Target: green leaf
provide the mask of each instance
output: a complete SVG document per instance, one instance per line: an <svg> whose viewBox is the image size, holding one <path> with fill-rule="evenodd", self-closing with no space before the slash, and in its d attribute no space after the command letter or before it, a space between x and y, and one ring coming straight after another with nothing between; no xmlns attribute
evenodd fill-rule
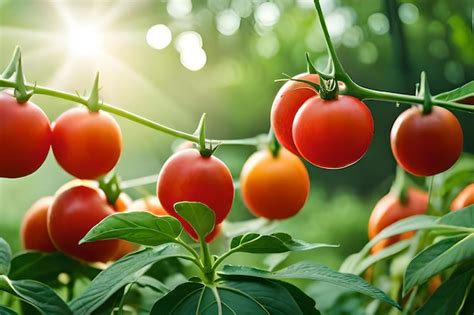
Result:
<svg viewBox="0 0 474 315"><path fill-rule="evenodd" d="M417 254L409 264L406 271L404 279L403 292L405 296L415 285L423 284L436 274L458 263L474 259L474 234L469 234L469 235L450 237L442 240L434 244Z"/></svg>
<svg viewBox="0 0 474 315"><path fill-rule="evenodd" d="M305 251L323 247L338 247L338 245L315 243L308 243L301 241L292 239L291 235L284 233L276 233L268 235L262 235L255 233L247 233L233 238L231 242L231 249L237 252L256 253L280 253L292 251Z"/></svg>
<svg viewBox="0 0 474 315"><path fill-rule="evenodd" d="M271 221L267 219L263 218L256 218L253 219L235 222L223 221L223 233L229 238L237 236L254 231L259 231L262 233L271 233L278 224L277 220Z"/></svg>
<svg viewBox="0 0 474 315"><path fill-rule="evenodd" d="M274 279L278 280L285 279L302 279L322 281L346 288L386 302L393 306L400 308L400 306L383 292L379 289L371 285L363 279L353 274L343 273L333 270L328 267L323 265L304 262L301 262L275 272L271 272L251 267L239 266L232 266L226 265L220 273L218 274L224 277L237 275L244 276L260 277L270 279Z"/></svg>
<svg viewBox="0 0 474 315"><path fill-rule="evenodd" d="M190 224L202 240L214 229L215 221L215 212L203 203L197 202L179 202L174 205L174 207L177 213L182 217Z"/></svg>
<svg viewBox="0 0 474 315"><path fill-rule="evenodd" d="M0 305L0 315L16 315L19 313L17 313L13 310L11 309Z"/></svg>
<svg viewBox="0 0 474 315"><path fill-rule="evenodd" d="M224 280L218 283L215 287L211 286L207 286L201 283L189 282L182 284L166 295L155 304L150 314L165 314L186 315L191 314L210 315L219 314L219 305L221 309L221 314L241 314L258 315L279 314L283 315L290 314L299 315L308 314L318 314L314 307L315 303L306 295L301 291L293 286L284 284L282 282L256 278L252 277L245 277L237 280ZM297 296L298 301L293 297Z"/></svg>
<svg viewBox="0 0 474 315"><path fill-rule="evenodd" d="M474 268L469 268L462 272L458 272L454 274L440 286L422 307L416 311L416 315L434 315L457 314L464 304L466 297L472 284L471 284L474 274Z"/></svg>
<svg viewBox="0 0 474 315"><path fill-rule="evenodd" d="M33 306L41 313L47 315L63 315L72 314L71 310L65 302L49 287L39 282L32 280L11 280L4 276L0 276L0 290L7 292L17 297Z"/></svg>
<svg viewBox="0 0 474 315"><path fill-rule="evenodd" d="M435 96L434 99L440 100L443 101L457 101L470 97L474 96L474 81L471 81L466 84L453 90L442 93Z"/></svg>
<svg viewBox="0 0 474 315"><path fill-rule="evenodd" d="M81 243L101 240L116 239L121 239L140 244L150 246L155 246L175 241L182 231L181 223L173 217L169 216L157 216L145 211L134 211L132 212L116 213L105 218L90 230L80 242Z"/></svg>
<svg viewBox="0 0 474 315"><path fill-rule="evenodd" d="M11 249L8 243L2 238L0 238L0 275L6 275L8 274L10 270L11 260Z"/></svg>
<svg viewBox="0 0 474 315"><path fill-rule="evenodd" d="M52 253L46 253L34 251L29 251L14 256L11 263L11 270L8 277L13 280L28 279L34 280L48 284L50 286L58 285L58 278L59 274L64 273L71 275L77 278L82 277L92 279L102 270L93 267L90 265L82 263L63 254L58 252Z"/></svg>
<svg viewBox="0 0 474 315"><path fill-rule="evenodd" d="M149 248L127 255L116 262L103 271L91 282L89 286L82 295L71 302L71 307L75 314L89 314L98 308L110 298L113 294L121 289L128 284L135 282L146 272L148 266L158 261L172 257L182 257L189 258L183 248L175 244L167 244L154 248Z"/></svg>
<svg viewBox="0 0 474 315"><path fill-rule="evenodd" d="M444 225L457 226L461 227L474 228L474 205L455 211L450 212L439 219L437 223Z"/></svg>
<svg viewBox="0 0 474 315"><path fill-rule="evenodd" d="M276 280L272 281L275 282L286 288L300 308L301 312L305 315L320 315L321 313L316 309L316 305L315 301L300 289L294 285L287 282Z"/></svg>

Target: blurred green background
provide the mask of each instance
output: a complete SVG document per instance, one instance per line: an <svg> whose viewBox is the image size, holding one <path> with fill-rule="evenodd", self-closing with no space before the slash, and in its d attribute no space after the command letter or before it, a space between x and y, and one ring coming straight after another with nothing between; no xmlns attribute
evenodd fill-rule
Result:
<svg viewBox="0 0 474 315"><path fill-rule="evenodd" d="M268 131L271 103L281 83L273 82L284 74L296 74L305 70L304 52L308 51L318 67L323 68L327 59L324 42L311 0L244 0L92 1L0 0L0 68L6 65L16 45L21 45L25 72L30 82L81 94L91 87L96 70L101 74L101 96L108 102L173 127L187 131L194 130L201 114L207 112L209 138L244 138ZM332 37L345 67L358 83L374 88L413 94L420 71L426 69L433 94L448 90L474 79L474 44L472 30L472 2L468 0L410 1L378 0L321 0ZM376 133L370 150L360 162L344 170L322 170L308 165L312 180L311 197L301 213L277 227L278 231L288 231L303 240L341 244L339 249L323 249L304 256L337 267L345 256L358 250L367 240L367 220L376 201L388 191L395 171L395 163L390 150L389 135L393 121L407 105L397 107L394 103L367 102L374 116ZM22 216L31 204L41 196L49 195L71 178L56 164L51 152L47 161L36 173L21 179L0 179L0 236L6 238L16 252L20 250L19 229ZM118 117L124 136L124 151L116 172L126 179L156 174L171 152L172 138ZM217 153L230 167L236 179L243 164L253 149L225 147ZM32 99L43 108L52 121L63 111L74 104L43 96L36 96ZM474 153L474 127L472 114L456 113L463 125L466 152ZM229 220L236 221L251 218L238 196ZM258 258L248 255L240 258L257 262ZM148 185L147 189L153 194L154 186ZM129 191L135 197L140 195L135 191Z"/></svg>

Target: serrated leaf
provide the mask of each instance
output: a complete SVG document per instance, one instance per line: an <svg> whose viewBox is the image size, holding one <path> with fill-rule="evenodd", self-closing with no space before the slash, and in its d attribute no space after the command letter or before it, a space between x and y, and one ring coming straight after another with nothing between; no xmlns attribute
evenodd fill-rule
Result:
<svg viewBox="0 0 474 315"><path fill-rule="evenodd" d="M474 81L471 81L466 84L453 90L442 93L435 96L434 99L444 101L457 101L470 97L474 96Z"/></svg>
<svg viewBox="0 0 474 315"><path fill-rule="evenodd" d="M0 305L0 315L17 315L18 313L11 309Z"/></svg>
<svg viewBox="0 0 474 315"><path fill-rule="evenodd" d="M89 314L98 308L104 303L116 292L128 284L137 281L146 271L148 266L160 260L175 257L183 257L190 258L182 247L175 244L166 244L155 248L149 248L127 255L116 262L100 273L90 284L83 294L71 302L71 308L75 314Z"/></svg>
<svg viewBox="0 0 474 315"><path fill-rule="evenodd" d="M8 274L10 270L11 258L11 249L8 243L2 238L0 238L0 275L6 275Z"/></svg>
<svg viewBox="0 0 474 315"><path fill-rule="evenodd" d="M81 241L80 243L102 240L115 239L121 239L140 244L150 246L155 246L170 242L174 242L176 238L180 235L182 228L178 220L170 216L157 216L145 211L134 211L132 212L118 213L108 216L91 229Z"/></svg>
<svg viewBox="0 0 474 315"><path fill-rule="evenodd" d="M275 279L279 280L284 279L301 279L322 281L346 288L386 302L393 306L400 308L400 306L383 292L379 289L371 285L363 279L353 274L339 272L323 265L305 262L301 262L275 272L271 272L251 267L241 266L232 266L226 265L219 274L223 277L228 276L237 276L235 275L258 277L270 279Z"/></svg>
<svg viewBox="0 0 474 315"><path fill-rule="evenodd" d="M155 304L150 314L172 314L179 315L198 314L203 315L226 314L241 314L258 315L279 314L283 315L290 314L298 315L309 314L318 314L310 310L312 305L314 310L314 302L300 290L289 285L291 292L281 282L271 280L247 277L236 280L224 280L218 283L215 287L211 286L207 286L201 283L189 282L182 284L166 295ZM298 303L294 298L292 293L297 295ZM307 309L307 313L302 312Z"/></svg>
<svg viewBox="0 0 474 315"><path fill-rule="evenodd" d="M280 253L292 251L305 251L323 247L338 247L338 245L315 243L308 243L298 240L294 240L289 234L283 233L275 233L267 235L263 235L255 233L247 233L233 238L231 242L231 249L237 252L256 253Z"/></svg>
<svg viewBox="0 0 474 315"><path fill-rule="evenodd" d="M474 274L474 268L470 268L461 272L453 274L449 279L444 282L440 286L421 308L416 311L416 315L434 315L457 314L463 305L471 284Z"/></svg>
<svg viewBox="0 0 474 315"><path fill-rule="evenodd" d="M71 310L65 302L49 287L39 282L31 280L11 280L4 276L0 276L0 290L7 292L17 297L35 307L41 314L50 315L63 315L72 314Z"/></svg>
<svg viewBox="0 0 474 315"><path fill-rule="evenodd" d="M46 253L34 251L30 251L19 254L13 257L11 264L11 270L8 277L13 280L28 279L34 280L51 285L57 284L59 274L64 273L78 277L84 277L92 280L101 270L93 267L90 265L82 263L63 254L58 252L52 253Z"/></svg>
<svg viewBox="0 0 474 315"><path fill-rule="evenodd" d="M190 224L198 235L203 239L214 229L215 221L215 212L203 203L197 202L177 202L174 206L176 212L185 220Z"/></svg>
<svg viewBox="0 0 474 315"><path fill-rule="evenodd" d="M408 293L415 285L423 284L436 274L458 263L474 259L474 234L469 234L469 235L450 237L442 240L426 248L415 256L408 266L405 273L403 289L404 294Z"/></svg>

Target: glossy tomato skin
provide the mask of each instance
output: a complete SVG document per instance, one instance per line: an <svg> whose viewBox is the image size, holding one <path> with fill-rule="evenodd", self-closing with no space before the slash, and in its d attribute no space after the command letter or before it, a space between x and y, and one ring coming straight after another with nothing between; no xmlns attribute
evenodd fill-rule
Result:
<svg viewBox="0 0 474 315"><path fill-rule="evenodd" d="M220 160L214 156L206 157L202 156L197 149L187 149L178 152L171 156L163 166L160 173L157 184L157 195L164 209L171 215L179 219L186 231L192 231L191 227L182 217L178 215L174 209L174 204L178 202L185 201L200 202L206 205L214 211L216 215L216 224L221 223L227 216L230 211L232 205L234 194L234 188L231 173L225 164Z"/></svg>
<svg viewBox="0 0 474 315"><path fill-rule="evenodd" d="M281 145L294 154L299 155L298 151L293 140L292 126L297 112L306 100L318 94L311 86L305 83L290 80L283 85L278 92L272 104L271 117L271 125L276 137ZM306 73L302 73L293 77L297 79L310 81L316 83L320 82L318 75Z"/></svg>
<svg viewBox="0 0 474 315"><path fill-rule="evenodd" d="M109 215L114 214L114 209L107 202L105 194L96 188L83 185L78 185L63 191L55 195L55 199L48 213L48 230L51 238L57 249L71 256L84 261L91 262L106 262L112 259L118 250L119 240L114 240L99 241L78 245L79 241L86 235L89 230Z"/></svg>
<svg viewBox="0 0 474 315"><path fill-rule="evenodd" d="M472 183L464 188L456 197L452 202L450 206L451 211L454 211L462 209L466 207L474 204L474 183Z"/></svg>
<svg viewBox="0 0 474 315"><path fill-rule="evenodd" d="M394 193L389 193L377 202L373 210L369 219L368 230L369 239L373 239L377 234L390 225L402 219L415 215L425 214L428 209L428 194L424 191L414 188L409 188L407 192L407 199L405 203L400 202L398 195ZM372 250L372 254L399 241L400 240L412 237L413 232L408 232L400 235L396 235L387 239L385 239L375 245Z"/></svg>
<svg viewBox="0 0 474 315"><path fill-rule="evenodd" d="M131 211L147 211L156 215L159 216L170 215L166 211L161 204L159 200L156 196L149 196L144 198L136 200L132 203L128 210Z"/></svg>
<svg viewBox="0 0 474 315"><path fill-rule="evenodd" d="M418 176L431 176L442 172L448 169L457 161L461 154L463 149L463 134L460 123L454 115L446 109L440 107L434 106L431 113L423 115L421 107L412 107L401 114L396 120L391 131L391 145L392 151L398 163L403 169L412 174Z"/></svg>
<svg viewBox="0 0 474 315"><path fill-rule="evenodd" d="M293 136L296 146L302 157L314 165L325 169L338 169L350 166L362 158L369 148L374 132L374 126L371 112L363 102L351 96L340 95L336 98L331 100L324 100L317 96L312 97L305 102L296 115L293 125Z"/></svg>
<svg viewBox="0 0 474 315"><path fill-rule="evenodd" d="M47 216L48 210L54 199L51 195L40 199L31 206L26 213L23 219L21 227L21 238L24 250L35 250L45 252L54 252L56 249L49 236L47 226Z"/></svg>
<svg viewBox="0 0 474 315"><path fill-rule="evenodd" d="M28 101L22 104L18 103L14 97L5 92L0 92L0 145L1 149L0 160L0 177L11 178L16 178L26 176L34 172L43 164L48 154L51 144L51 129L49 120L45 113L37 106L33 103Z"/></svg>
<svg viewBox="0 0 474 315"><path fill-rule="evenodd" d="M122 135L119 125L111 115L105 112L91 112L85 108L73 108L60 115L53 125L53 130L52 147L54 155L57 161L65 171L74 176L81 179L93 179L105 175L114 168L120 157L122 149Z"/></svg>
<svg viewBox="0 0 474 315"><path fill-rule="evenodd" d="M293 216L301 210L305 203L308 197L310 184L308 172L300 159L290 152L282 148L275 158L269 150L262 150L255 153L247 160L243 167L240 177L240 189L244 202L248 209L257 216L264 217L270 219L285 219Z"/></svg>

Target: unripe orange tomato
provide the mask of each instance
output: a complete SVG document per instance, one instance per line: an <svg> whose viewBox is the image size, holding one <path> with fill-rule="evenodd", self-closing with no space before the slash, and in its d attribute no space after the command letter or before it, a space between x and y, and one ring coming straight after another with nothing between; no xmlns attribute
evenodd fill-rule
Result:
<svg viewBox="0 0 474 315"><path fill-rule="evenodd" d="M28 102L21 104L12 96L5 92L0 92L0 145L1 149L0 158L0 177L11 178L16 178L28 175L36 171L44 162L48 154L51 144L51 128L48 118L44 112L32 102Z"/></svg>
<svg viewBox="0 0 474 315"><path fill-rule="evenodd" d="M295 154L300 155L294 143L292 131L293 122L296 114L305 101L311 97L317 95L317 92L306 83L290 80L283 85L278 92L272 104L271 117L271 125L276 137L283 147ZM320 82L318 74L301 73L293 78L295 79L306 80L316 83Z"/></svg>
<svg viewBox="0 0 474 315"><path fill-rule="evenodd" d="M431 295L440 287L442 283L442 279L440 275L436 275L429 280L428 285L428 293Z"/></svg>
<svg viewBox="0 0 474 315"><path fill-rule="evenodd" d="M351 96L339 95L336 99L324 100L317 96L308 99L299 110L293 123L293 139L300 154L309 162L318 167L330 169L338 169L350 166L358 161L368 151L374 132L374 126L371 112L363 102Z"/></svg>
<svg viewBox="0 0 474 315"><path fill-rule="evenodd" d="M113 240L99 241L78 245L79 241L86 235L89 230L109 215L115 212L112 206L108 204L105 194L97 188L84 185L78 185L63 191L55 195L55 199L48 212L48 229L50 237L57 249L69 255L78 259L90 262L106 262L112 259L116 255L119 244L119 240Z"/></svg>
<svg viewBox="0 0 474 315"><path fill-rule="evenodd" d="M369 219L368 229L369 239L373 238L386 227L400 220L410 216L424 214L428 209L428 194L424 191L414 188L409 188L407 192L407 199L404 204L400 200L398 195L390 192L377 202L373 210ZM384 248L389 246L402 239L406 239L412 236L414 232L408 232L400 235L396 235L383 240L374 246L371 253L374 253Z"/></svg>
<svg viewBox="0 0 474 315"><path fill-rule="evenodd" d="M149 196L144 198L140 199L134 201L128 209L128 211L147 211L154 214L158 216L168 215L168 214L161 204L159 200L156 196Z"/></svg>
<svg viewBox="0 0 474 315"><path fill-rule="evenodd" d="M464 188L457 196L452 202L450 207L451 211L453 211L461 209L474 204L474 183L472 183Z"/></svg>
<svg viewBox="0 0 474 315"><path fill-rule="evenodd" d="M58 163L65 171L74 176L81 179L93 179L105 175L114 168L120 157L122 149L122 135L119 125L111 115L105 112L91 112L85 108L73 108L60 115L53 125L52 147L54 155Z"/></svg>
<svg viewBox="0 0 474 315"><path fill-rule="evenodd" d="M201 155L199 151L194 149L187 149L173 154L162 167L157 184L157 195L162 205L167 212L181 221L185 229L189 234L192 229L188 223L180 216L176 212L174 208L174 203L185 201L200 202L206 205L214 211L216 216L215 219L216 224L220 223L226 218L230 211L232 205L234 194L234 188L231 173L225 164L220 160L213 156L206 157Z"/></svg>
<svg viewBox="0 0 474 315"><path fill-rule="evenodd" d="M49 236L47 226L47 216L48 210L54 199L51 195L40 199L31 206L26 213L23 219L21 227L21 238L24 249L29 250L36 250L44 252L54 252L56 249Z"/></svg>
<svg viewBox="0 0 474 315"><path fill-rule="evenodd" d="M308 196L310 183L309 176L305 167L299 158L285 149L282 148L275 158L269 150L262 150L255 153L248 159L243 167L240 177L240 189L245 205L257 216L264 217L270 219L286 219L298 213L304 205Z"/></svg>
<svg viewBox="0 0 474 315"><path fill-rule="evenodd" d="M412 107L401 114L396 120L391 131L391 146L394 156L398 163L403 169L412 174L418 176L429 176L437 174L447 170L457 161L461 154L463 149L463 134L460 123L454 115L448 110L434 105L430 114L422 114L422 107Z"/></svg>

